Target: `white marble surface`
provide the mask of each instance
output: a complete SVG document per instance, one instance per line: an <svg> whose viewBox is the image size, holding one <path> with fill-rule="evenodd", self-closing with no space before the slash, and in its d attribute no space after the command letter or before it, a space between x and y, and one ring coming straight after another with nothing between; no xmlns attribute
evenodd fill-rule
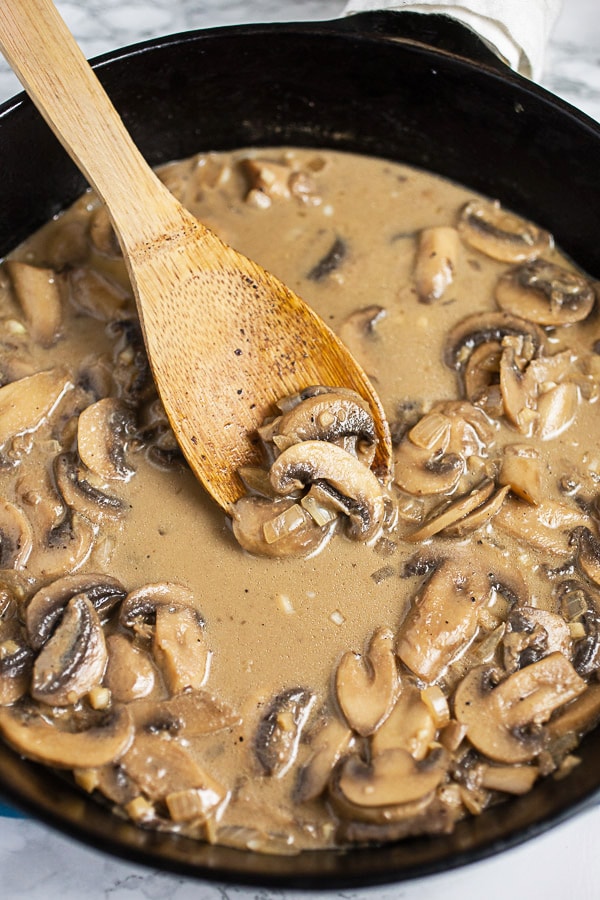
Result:
<svg viewBox="0 0 600 900"><path fill-rule="evenodd" d="M600 833L600 806L517 848L472 866L438 876L389 887L318 894L210 884L157 872L118 861L74 842L30 820L0 817L0 899L5 900L70 900L112 898L120 900L267 900L306 900L326 896L336 900L465 900L482 897L486 900L503 900L507 897L552 900L573 896L580 900L596 900L600 895L600 855L597 850L597 837ZM345 6L344 0L208 0L202 3L191 0L61 0L57 3L88 57L152 36L195 28L248 22L323 19L337 17ZM550 40L541 84L600 122L600 8L597 0L563 0L563 9ZM8 98L20 88L5 63L0 59L0 102Z"/></svg>

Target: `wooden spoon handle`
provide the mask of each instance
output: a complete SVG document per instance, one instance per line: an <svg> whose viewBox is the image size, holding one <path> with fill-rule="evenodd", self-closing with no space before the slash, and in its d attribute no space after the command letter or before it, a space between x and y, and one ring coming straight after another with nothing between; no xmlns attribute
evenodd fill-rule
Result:
<svg viewBox="0 0 600 900"><path fill-rule="evenodd" d="M68 152L110 209L118 231L129 247L132 240L150 242L164 228L160 212L173 219L178 205L151 170L130 137L111 102L51 0L0 0L0 48L37 107ZM148 208L156 209L160 200L161 207L155 217L147 217ZM136 235L130 235L128 225L134 221Z"/></svg>

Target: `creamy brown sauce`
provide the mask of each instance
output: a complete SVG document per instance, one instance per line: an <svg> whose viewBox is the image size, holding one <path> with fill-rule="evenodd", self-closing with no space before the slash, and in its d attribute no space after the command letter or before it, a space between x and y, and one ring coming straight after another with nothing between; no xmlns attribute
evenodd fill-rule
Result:
<svg viewBox="0 0 600 900"><path fill-rule="evenodd" d="M20 598L4 617L5 641L19 638L16 622L37 590L70 571L108 573L130 591L149 583L175 582L188 588L202 617L210 667L200 688L238 713L239 722L210 734L183 740L183 746L224 791L217 812L170 822L164 811L164 799L136 785L145 806L123 804L128 814L149 827L172 827L200 837L266 851L289 852L357 840L384 840L402 836L404 825L386 831L386 821L409 821L405 831L442 831L467 812L477 812L497 798L485 753L473 751L459 733L457 748L444 732L456 763L425 791L375 813L366 801L357 818L324 795L304 804L296 800L297 781L323 713L347 728L336 701L335 672L346 651L365 654L376 629L389 628L400 654L408 609L440 570L440 560L456 557L470 579L492 566L505 594L488 581L478 623L468 638L457 623L457 646L431 678L417 678L398 660L404 696L431 683L439 685L454 722L453 693L467 666L501 661L507 617L513 605L546 609L561 616L561 586L570 579L586 596L587 617L564 618L563 658L575 659L578 640L592 644L599 586L577 561L576 527L586 527L596 536L600 430L595 409L600 368L593 348L600 332L595 312L581 324L545 329L547 357L569 348L573 358L560 375L550 372L531 406L537 419L540 396L562 382L572 384L573 411L549 441L501 416L485 416L490 440L465 450L461 480L448 493L420 497L390 488L400 511L398 525L367 546L336 535L321 553L309 558L263 559L241 551L226 520L180 461L166 425L147 427L154 395L138 351L113 324L135 316L120 255L88 229L99 204L88 194L14 252L12 259L52 270L60 295L60 326L46 348L34 340L11 273L2 267L0 290L5 385L38 371L65 368L63 396L6 438L0 475L1 496L34 524L33 550L25 562L11 561L8 548L2 565L18 569ZM495 283L511 267L460 241L450 283L439 299L424 304L414 285L419 233L433 226L455 226L471 192L433 176L387 162L327 152L274 150L203 156L163 169L163 178L186 205L225 240L273 272L313 306L346 341L373 380L397 440L437 403L463 397L460 375L443 361L449 332L468 314L496 310ZM104 396L123 398L138 421L127 431L127 463L136 473L125 479L90 477L98 489L122 501L124 508L115 518L101 511L90 525L85 510L78 510L89 533L87 550L48 563L34 510L55 503L54 523L67 507L51 470L53 456L77 451L77 418L82 409ZM539 454L537 505L507 497L498 516L466 535L411 542L407 540L447 498L466 495L486 478L500 489L504 445L522 445ZM301 742L281 777L265 774L256 758L257 732L274 696L301 687L314 695ZM242 163L249 155L303 174L294 191L253 188ZM490 766L526 765L535 777L572 764L570 743L551 754L546 737L535 752L505 764L497 756ZM164 698L170 691L146 631L134 639L156 670L151 697ZM549 517L548 535L529 535L512 521L524 507ZM415 757L432 759L443 740L443 702L439 719ZM375 756L371 737L354 736L339 756L362 753L366 768ZM366 333L351 323L356 311L376 304L385 312ZM548 657L555 646L545 633L528 663ZM77 777L89 790L99 786L92 765ZM60 726L66 717L48 703L45 715ZM540 713L535 728L561 711L561 704ZM90 271L111 282L94 294ZM131 387L136 365L144 377L141 394ZM76 702L83 722L90 702L87 693ZM19 708L27 701L7 694L6 709ZM515 502L518 508L501 528L494 525ZM492 635L491 652L469 655ZM405 566L417 557L430 561L411 573ZM568 265L550 246L543 258ZM566 696L569 701L581 692L578 681ZM440 647L439 636L431 625L432 643ZM594 661L582 673L594 679ZM180 738L162 735L163 746ZM6 738L20 748L0 720ZM107 631L124 631L113 621Z"/></svg>

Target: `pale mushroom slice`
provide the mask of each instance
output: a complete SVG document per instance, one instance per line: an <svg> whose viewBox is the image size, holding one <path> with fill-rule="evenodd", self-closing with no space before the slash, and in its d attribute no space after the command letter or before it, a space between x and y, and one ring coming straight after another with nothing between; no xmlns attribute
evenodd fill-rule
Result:
<svg viewBox="0 0 600 900"><path fill-rule="evenodd" d="M207 645L202 621L196 610L185 606L179 607L175 605L161 604L156 609L153 642L152 648L154 657L170 692L174 694L186 689L198 690L204 685L208 677L212 654Z"/></svg>
<svg viewBox="0 0 600 900"><path fill-rule="evenodd" d="M157 582L143 585L129 592L121 604L119 612L119 623L126 628L140 631L143 636L148 636L150 628L155 624L158 607L188 607L192 609L196 607L194 593L185 585L175 582ZM203 622L202 616L196 612L200 626Z"/></svg>
<svg viewBox="0 0 600 900"><path fill-rule="evenodd" d="M68 602L75 596L85 595L92 604L103 622L116 605L125 597L127 592L121 582L112 576L95 573L80 573L66 575L39 589L31 598L26 607L25 620L29 644L38 651L49 638L62 617Z"/></svg>
<svg viewBox="0 0 600 900"><path fill-rule="evenodd" d="M62 496L67 504L95 524L100 524L106 519L114 519L122 517L126 510L126 505L120 498L93 485L78 462L75 454L70 452L59 453L55 458L53 468L57 486Z"/></svg>
<svg viewBox="0 0 600 900"><path fill-rule="evenodd" d="M371 751L376 757L387 750L396 748L405 750L416 760L424 760L435 738L437 729L429 708L423 700L420 692L414 685L406 684L403 689L391 713L371 737Z"/></svg>
<svg viewBox="0 0 600 900"><path fill-rule="evenodd" d="M458 232L455 228L448 226L432 226L424 229L420 232L414 274L415 285L420 300L425 303L431 303L441 299L453 281L458 259L459 247L459 237Z"/></svg>
<svg viewBox="0 0 600 900"><path fill-rule="evenodd" d="M13 706L0 709L0 732L8 744L19 753L34 761L59 768L73 769L78 768L97 768L114 762L119 759L133 741L134 727L126 706L115 707L107 714L101 714L88 729L81 731L71 731L61 730L58 724L52 724L41 712Z"/></svg>
<svg viewBox="0 0 600 900"><path fill-rule="evenodd" d="M125 456L127 440L133 429L133 414L118 398L106 397L91 404L80 413L77 426L77 447L80 459L89 470L105 479L116 479L126 481L132 477L134 470L127 464Z"/></svg>
<svg viewBox="0 0 600 900"><path fill-rule="evenodd" d="M443 747L437 747L421 760L417 761L405 749L393 748L384 751L366 762L356 753L347 757L341 765L338 780L339 789L349 802L359 807L391 807L417 801L427 796L438 787L446 776L449 760L449 756Z"/></svg>
<svg viewBox="0 0 600 900"><path fill-rule="evenodd" d="M527 444L509 444L504 447L498 478L498 484L508 486L513 493L532 505L537 505L543 500L542 485L542 464L539 451L534 447Z"/></svg>
<svg viewBox="0 0 600 900"><path fill-rule="evenodd" d="M127 636L118 632L106 637L108 659L103 681L104 686L110 690L113 701L129 703L137 699L145 697L153 691L157 678L156 668L150 656L144 649L135 646L132 640Z"/></svg>
<svg viewBox="0 0 600 900"><path fill-rule="evenodd" d="M9 260L6 264L15 292L24 313L30 335L35 342L46 348L53 346L60 336L63 317L62 302L58 276L53 269L39 267L15 260Z"/></svg>
<svg viewBox="0 0 600 900"><path fill-rule="evenodd" d="M353 744L354 738L352 730L338 716L333 715L325 717L317 731L309 736L310 753L308 759L299 770L294 791L294 800L299 803L307 802L321 796L325 790L335 767L337 763Z"/></svg>
<svg viewBox="0 0 600 900"><path fill-rule="evenodd" d="M33 698L50 706L72 706L102 680L107 661L107 652L104 634L98 615L89 599L84 595L77 595L68 602L59 624L35 660L30 691Z"/></svg>
<svg viewBox="0 0 600 900"><path fill-rule="evenodd" d="M509 495L494 518L494 527L534 549L562 559L568 559L572 554L570 536L573 529L579 526L589 526L589 519L583 512L566 504L547 499L540 502L535 506Z"/></svg>
<svg viewBox="0 0 600 900"><path fill-rule="evenodd" d="M424 497L450 493L456 488L465 469L465 462L457 453L445 453L440 450L432 452L416 445L407 436L394 451L394 482L402 491L417 497Z"/></svg>
<svg viewBox="0 0 600 900"><path fill-rule="evenodd" d="M358 394L350 396L348 392L339 393L331 391L304 400L276 420L272 432L272 440L280 452L301 441L320 440L335 443L356 454L364 464L369 468L373 460L377 443L374 422L368 406Z"/></svg>
<svg viewBox="0 0 600 900"><path fill-rule="evenodd" d="M163 733L173 738L188 739L218 733L241 723L241 716L229 704L205 690L187 689L166 699L138 699L128 705L137 730L156 734ZM110 653L110 636L108 640Z"/></svg>
<svg viewBox="0 0 600 900"><path fill-rule="evenodd" d="M491 585L488 573L466 557L459 555L455 558L444 560L429 578L421 591L414 601L398 633L396 652L404 664L424 682L431 683L441 677L450 663L469 646L478 631L478 611L490 597Z"/></svg>
<svg viewBox="0 0 600 900"><path fill-rule="evenodd" d="M458 223L458 232L465 243L492 258L500 261L517 263L534 259L553 247L553 239L549 233L531 222L504 209L498 201L476 199L467 203L462 209Z"/></svg>
<svg viewBox="0 0 600 900"><path fill-rule="evenodd" d="M349 524L348 535L353 539L368 542L379 536L385 515L385 506L383 488L374 473L352 454L337 445L322 441L310 440L292 446L281 453L271 466L270 478L273 488L280 494L288 494L316 482L324 481L331 491L339 495L348 511Z"/></svg>
<svg viewBox="0 0 600 900"><path fill-rule="evenodd" d="M40 371L0 387L0 446L5 444L14 437L26 431L34 431L51 413L58 402L66 392L73 389L74 385L66 368L57 367L52 369Z"/></svg>
<svg viewBox="0 0 600 900"><path fill-rule="evenodd" d="M591 683L583 693L562 708L551 718L546 727L551 740L561 739L568 735L580 737L594 728L600 723L600 683Z"/></svg>
<svg viewBox="0 0 600 900"><path fill-rule="evenodd" d="M452 501L441 509L436 508L422 526L414 532L406 536L406 540L413 542L426 540L439 533L455 525L484 504L492 495L494 491L494 482L490 479L486 479L467 494Z"/></svg>
<svg viewBox="0 0 600 900"><path fill-rule="evenodd" d="M255 555L278 558L291 556L308 557L316 554L324 547L332 535L337 519L337 515L320 521L310 511L310 507L306 508L292 499L278 497L274 499L256 496L243 496L232 507L232 524L234 536L243 549ZM269 479L268 485L274 490Z"/></svg>
<svg viewBox="0 0 600 900"><path fill-rule="evenodd" d="M502 506L510 490L510 486L504 486L495 492L484 502L471 512L451 525L446 526L441 534L445 537L456 537L461 538L475 531L488 525L495 516Z"/></svg>
<svg viewBox="0 0 600 900"><path fill-rule="evenodd" d="M264 774L271 777L282 778L296 761L299 742L308 719L316 701L316 694L302 687L288 688L276 695L270 702L256 729L253 745L256 758Z"/></svg>
<svg viewBox="0 0 600 900"><path fill-rule="evenodd" d="M582 275L557 264L543 259L537 259L514 268L503 274L497 282L495 296L499 307L508 313L518 315L543 326L558 326L572 324L584 320L591 312L594 306L596 297L594 289L589 280Z"/></svg>
<svg viewBox="0 0 600 900"><path fill-rule="evenodd" d="M467 737L476 749L494 761L506 763L522 763L530 760L542 750L547 738L542 726L554 712L586 690L586 683L559 650L501 680L503 674L491 666L477 667L471 670L459 685L455 693L454 706L456 719L467 727Z"/></svg>
<svg viewBox="0 0 600 900"><path fill-rule="evenodd" d="M364 655L349 651L344 654L336 670L335 683L337 701L350 727L358 734L364 737L373 733L385 720L393 708L401 689L401 684L394 649L394 634L390 629L380 628L374 634L369 645L368 652Z"/></svg>

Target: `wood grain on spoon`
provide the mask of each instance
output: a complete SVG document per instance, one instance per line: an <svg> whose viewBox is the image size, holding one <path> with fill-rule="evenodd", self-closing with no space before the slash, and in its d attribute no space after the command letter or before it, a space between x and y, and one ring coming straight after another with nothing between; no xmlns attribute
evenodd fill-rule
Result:
<svg viewBox="0 0 600 900"><path fill-rule="evenodd" d="M0 5L0 47L32 99L70 155L108 207L126 259L155 382L174 431L191 468L215 500L226 510L245 492L237 473L240 466L261 461L254 432L277 399L313 384L350 386L370 402L379 441L374 467L383 479L391 471L391 446L388 427L379 400L364 373L340 341L304 302L272 275L225 244L184 209L158 179L143 158L51 0L1 0Z"/></svg>

